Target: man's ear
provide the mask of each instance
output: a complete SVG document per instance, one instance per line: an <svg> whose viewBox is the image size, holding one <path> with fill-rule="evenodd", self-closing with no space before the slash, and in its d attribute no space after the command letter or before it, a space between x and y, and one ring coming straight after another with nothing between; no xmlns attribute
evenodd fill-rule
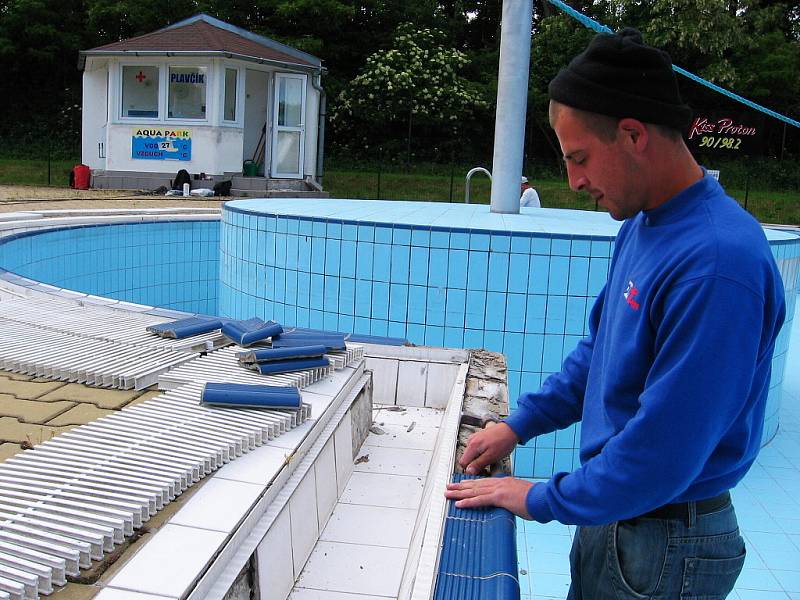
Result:
<svg viewBox="0 0 800 600"><path fill-rule="evenodd" d="M622 118L618 124L618 137L622 136L623 141L629 143L636 151L640 152L644 150L647 146L649 138L649 133L646 126L640 121L630 118Z"/></svg>

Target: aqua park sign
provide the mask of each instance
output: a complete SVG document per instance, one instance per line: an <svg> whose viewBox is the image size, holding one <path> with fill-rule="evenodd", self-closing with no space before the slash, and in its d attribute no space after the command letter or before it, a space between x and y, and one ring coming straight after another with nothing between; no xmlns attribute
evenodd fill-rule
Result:
<svg viewBox="0 0 800 600"><path fill-rule="evenodd" d="M191 161L192 137L192 131L188 129L169 129L153 127L154 128L136 128L132 129L131 148L131 155L132 159L151 160Z"/></svg>

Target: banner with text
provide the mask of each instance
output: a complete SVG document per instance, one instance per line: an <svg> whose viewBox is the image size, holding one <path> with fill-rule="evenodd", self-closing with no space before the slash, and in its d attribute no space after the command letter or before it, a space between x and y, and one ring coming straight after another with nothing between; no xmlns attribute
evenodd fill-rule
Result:
<svg viewBox="0 0 800 600"><path fill-rule="evenodd" d="M192 131L187 129L179 129L155 128L134 128L132 138L132 159L191 161Z"/></svg>
<svg viewBox="0 0 800 600"><path fill-rule="evenodd" d="M711 113L699 113L693 118L686 135L687 144L692 150L705 151L713 150L719 153L726 153L732 155L748 155L759 154L763 152L763 120L760 116L747 113L737 114L715 112Z"/></svg>

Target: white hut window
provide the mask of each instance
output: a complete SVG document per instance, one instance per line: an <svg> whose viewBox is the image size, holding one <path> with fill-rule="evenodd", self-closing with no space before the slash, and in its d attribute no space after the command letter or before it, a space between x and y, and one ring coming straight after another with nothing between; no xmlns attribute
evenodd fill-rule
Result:
<svg viewBox="0 0 800 600"><path fill-rule="evenodd" d="M223 120L228 121L236 121L237 89L237 85L238 73L237 69L225 68L225 75L224 102Z"/></svg>
<svg viewBox="0 0 800 600"><path fill-rule="evenodd" d="M157 66L122 66L122 117L139 118L158 118L159 92L159 70Z"/></svg>
<svg viewBox="0 0 800 600"><path fill-rule="evenodd" d="M175 119L206 119L206 103L207 71L206 67L169 67L168 91L168 118Z"/></svg>

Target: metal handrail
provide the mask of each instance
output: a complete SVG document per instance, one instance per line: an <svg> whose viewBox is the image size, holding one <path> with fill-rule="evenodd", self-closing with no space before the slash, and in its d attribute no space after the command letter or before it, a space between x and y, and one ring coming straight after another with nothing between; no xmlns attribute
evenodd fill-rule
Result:
<svg viewBox="0 0 800 600"><path fill-rule="evenodd" d="M492 176L490 171L485 168L481 167L476 167L469 170L466 176L465 187L465 203L468 204L470 203L470 182L472 177L475 173L480 172L485 173L489 178L491 182Z"/></svg>

